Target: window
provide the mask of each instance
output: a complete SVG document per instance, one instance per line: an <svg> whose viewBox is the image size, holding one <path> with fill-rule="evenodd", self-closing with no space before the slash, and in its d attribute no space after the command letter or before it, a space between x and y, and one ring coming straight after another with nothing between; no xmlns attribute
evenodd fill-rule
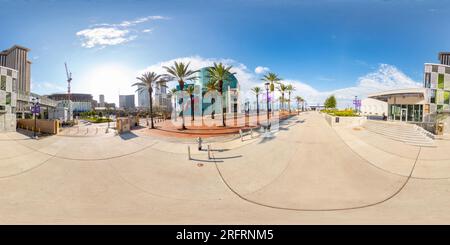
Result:
<svg viewBox="0 0 450 245"><path fill-rule="evenodd" d="M445 91L444 94L444 104L448 104L446 105L450 104L450 93L449 91Z"/></svg>
<svg viewBox="0 0 450 245"><path fill-rule="evenodd" d="M436 90L431 90L431 94L430 103L431 103L435 104L436 102Z"/></svg>
<svg viewBox="0 0 450 245"><path fill-rule="evenodd" d="M0 79L0 89L6 91L6 76L1 76Z"/></svg>
<svg viewBox="0 0 450 245"><path fill-rule="evenodd" d="M6 111L6 107L2 105L0 105L0 112L5 112Z"/></svg>
<svg viewBox="0 0 450 245"><path fill-rule="evenodd" d="M437 112L439 113L443 111L443 105L437 105Z"/></svg>
<svg viewBox="0 0 450 245"><path fill-rule="evenodd" d="M12 83L12 90L13 92L17 92L17 79L13 78Z"/></svg>
<svg viewBox="0 0 450 245"><path fill-rule="evenodd" d="M6 94L6 105L10 105L11 103L11 94L12 93L8 92Z"/></svg>
<svg viewBox="0 0 450 245"><path fill-rule="evenodd" d="M438 77L438 88L440 89L444 89L444 74L439 74Z"/></svg>
<svg viewBox="0 0 450 245"><path fill-rule="evenodd" d="M430 88L431 84L431 73L425 73L425 86L426 88Z"/></svg>
<svg viewBox="0 0 450 245"><path fill-rule="evenodd" d="M445 72L446 74L450 74L450 67L445 67Z"/></svg>
<svg viewBox="0 0 450 245"><path fill-rule="evenodd" d="M7 72L7 76L11 76L10 77L12 76L12 70L9 70L8 68Z"/></svg>
<svg viewBox="0 0 450 245"><path fill-rule="evenodd" d="M438 72L438 66L436 65L432 65L432 72Z"/></svg>

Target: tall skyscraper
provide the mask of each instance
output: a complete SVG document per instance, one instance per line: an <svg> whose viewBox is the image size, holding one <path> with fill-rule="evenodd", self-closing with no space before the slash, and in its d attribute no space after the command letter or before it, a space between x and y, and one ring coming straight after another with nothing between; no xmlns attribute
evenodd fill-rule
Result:
<svg viewBox="0 0 450 245"><path fill-rule="evenodd" d="M123 109L134 109L135 107L135 95L119 95L119 107Z"/></svg>
<svg viewBox="0 0 450 245"><path fill-rule="evenodd" d="M102 95L99 95L99 107L105 107L105 99L104 95L100 94Z"/></svg>
<svg viewBox="0 0 450 245"><path fill-rule="evenodd" d="M148 90L144 89L145 90L139 90L138 93L138 107L149 107L149 95Z"/></svg>

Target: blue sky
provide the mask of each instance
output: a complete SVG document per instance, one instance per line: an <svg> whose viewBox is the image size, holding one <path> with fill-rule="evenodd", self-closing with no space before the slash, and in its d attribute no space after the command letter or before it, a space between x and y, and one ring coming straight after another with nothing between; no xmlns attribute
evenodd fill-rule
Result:
<svg viewBox="0 0 450 245"><path fill-rule="evenodd" d="M360 92L364 94L360 87L368 79L382 84L379 88L414 85L422 80L423 62L437 62L437 52L450 49L450 14L450 1L442 0L412 1L344 0L327 1L259 0L176 0L157 1L153 0L0 0L2 10L0 48L5 49L16 43L31 48L33 90L44 95L66 89L64 64L66 60L73 73L74 92L86 92L96 95L104 93L108 101L117 102L119 93L131 93L135 90L129 86L140 71L151 69L158 71L159 64L184 57L194 59L193 63L200 65L213 61L226 61L240 69L242 79L248 79L246 87L256 85L261 75L255 72L256 67L265 67L277 73L283 78L297 84L297 94L307 97L314 103L319 102L325 94L347 91L341 98Z"/></svg>

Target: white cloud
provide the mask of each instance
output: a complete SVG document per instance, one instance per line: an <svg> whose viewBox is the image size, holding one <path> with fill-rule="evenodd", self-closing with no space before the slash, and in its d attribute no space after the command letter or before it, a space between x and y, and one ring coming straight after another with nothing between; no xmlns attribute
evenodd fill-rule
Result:
<svg viewBox="0 0 450 245"><path fill-rule="evenodd" d="M323 104L323 101L329 96L333 94L337 97L338 105L341 108L352 106L352 101L356 95L360 98L366 98L369 94L382 91L406 88L422 87L421 83L414 81L394 66L386 64L380 64L377 70L367 74L359 78L355 86L347 87L335 90L325 91L319 91L304 83L297 81L288 81L297 87L297 93L302 96L311 104Z"/></svg>
<svg viewBox="0 0 450 245"><path fill-rule="evenodd" d="M131 41L138 37L134 35L130 36L128 30L122 30L110 27L108 28L103 27L99 28L87 29L77 32L76 35L82 37L82 46L88 48L92 48L98 46L102 46L102 47L121 44Z"/></svg>
<svg viewBox="0 0 450 245"><path fill-rule="evenodd" d="M162 16L149 16L130 21L124 21L119 24L99 24L95 25L90 28L82 30L77 32L76 35L81 38L82 43L82 47L89 48L99 47L103 48L107 46L112 46L126 43L136 39L138 31L130 28L139 24L154 20L169 19ZM145 29L141 32L147 33L151 32L151 29Z"/></svg>
<svg viewBox="0 0 450 245"><path fill-rule="evenodd" d="M267 67L259 66L255 68L255 73L258 74L262 74L270 71L271 70Z"/></svg>
<svg viewBox="0 0 450 245"><path fill-rule="evenodd" d="M303 97L311 105L322 104L327 97L333 94L336 96L339 108L344 108L352 105L352 101L354 97L365 98L368 94L388 90L406 88L421 87L421 84L413 80L399 70L394 66L386 64L380 64L376 70L365 75L359 78L354 86L346 87L337 90L321 91L313 87L306 82L290 79L286 79L282 82L293 84L296 90L291 97L298 95ZM172 66L174 61L183 62L191 62L190 69L200 69L207 66L211 66L215 62L221 62L227 65L233 65L232 71L236 72L236 76L240 83L242 93L244 97L252 101L254 96L250 91L251 87L258 86L263 87L261 80L261 75L251 71L243 64L231 59L203 58L199 56L192 56L174 59L162 62L152 65L137 73L140 74L147 71L153 71L160 74L166 73L162 66ZM176 82L172 82L169 86L174 87ZM280 96L277 92L276 97Z"/></svg>

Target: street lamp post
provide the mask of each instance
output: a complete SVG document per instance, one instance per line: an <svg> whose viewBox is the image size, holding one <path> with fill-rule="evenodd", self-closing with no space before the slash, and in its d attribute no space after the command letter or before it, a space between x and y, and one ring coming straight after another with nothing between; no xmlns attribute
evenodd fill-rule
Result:
<svg viewBox="0 0 450 245"><path fill-rule="evenodd" d="M33 138L37 139L36 130L37 132L37 116L40 112L40 99L36 97L32 97L31 99L32 107L32 113L34 116L34 123Z"/></svg>
<svg viewBox="0 0 450 245"><path fill-rule="evenodd" d="M269 89L270 83L266 82L268 83L265 83L266 92L267 108L267 127L269 127L270 114L269 109Z"/></svg>

